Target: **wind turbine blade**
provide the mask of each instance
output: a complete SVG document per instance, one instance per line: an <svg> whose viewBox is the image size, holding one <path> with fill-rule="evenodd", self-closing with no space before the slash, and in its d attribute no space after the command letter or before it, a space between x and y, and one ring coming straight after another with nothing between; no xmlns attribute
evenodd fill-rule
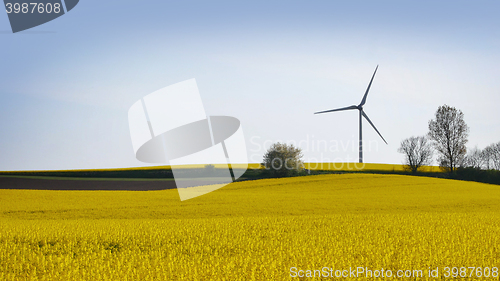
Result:
<svg viewBox="0 0 500 281"><path fill-rule="evenodd" d="M367 89L361 102L359 105L359 106L363 106L366 102L367 96L369 91L375 75L377 71L378 67L378 64L373 75Z"/></svg>
<svg viewBox="0 0 500 281"><path fill-rule="evenodd" d="M361 111L362 114L365 118L375 130L383 140L386 144L387 144L386 140L385 140L377 129L366 114L365 115L364 111Z"/></svg>
<svg viewBox="0 0 500 281"><path fill-rule="evenodd" d="M313 114L318 114L331 112L338 111L350 110L354 109L358 109L358 107L354 105L351 106L342 108L341 108L329 110L324 111L316 112Z"/></svg>

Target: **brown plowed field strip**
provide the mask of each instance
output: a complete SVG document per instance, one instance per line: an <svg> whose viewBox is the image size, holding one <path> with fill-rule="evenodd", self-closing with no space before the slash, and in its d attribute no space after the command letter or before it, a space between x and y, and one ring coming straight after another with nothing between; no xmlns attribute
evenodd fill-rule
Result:
<svg viewBox="0 0 500 281"><path fill-rule="evenodd" d="M110 180L88 179L81 180L73 179L46 179L22 177L4 177L0 176L0 189L20 189L43 190L129 190L134 191L157 190L171 189L176 188L175 181L171 180L129 180L125 179L121 180Z"/></svg>

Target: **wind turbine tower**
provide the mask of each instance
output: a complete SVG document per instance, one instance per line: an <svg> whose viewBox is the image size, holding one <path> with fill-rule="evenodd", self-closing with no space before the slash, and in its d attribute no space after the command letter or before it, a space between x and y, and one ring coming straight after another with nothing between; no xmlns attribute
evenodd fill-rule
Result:
<svg viewBox="0 0 500 281"><path fill-rule="evenodd" d="M358 106L354 105L342 108L335 109L317 112L313 114L319 114L331 112L340 111L352 110L357 109L359 112L359 163L363 163L363 153L362 132L362 122L363 116L378 134L387 145L387 143L383 137L372 122L364 111L363 106L365 105L368 93L372 84L373 80L378 68L378 64L377 66L362 100Z"/></svg>

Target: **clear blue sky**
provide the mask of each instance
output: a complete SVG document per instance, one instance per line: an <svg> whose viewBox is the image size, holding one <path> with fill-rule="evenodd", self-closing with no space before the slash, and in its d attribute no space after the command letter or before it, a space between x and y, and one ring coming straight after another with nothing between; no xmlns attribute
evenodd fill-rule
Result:
<svg viewBox="0 0 500 281"><path fill-rule="evenodd" d="M402 138L427 133L427 125L438 106L446 103L462 110L470 127L469 148L477 145L481 148L500 139L498 106L500 101L500 1L177 1L102 1L82 0L74 9L62 17L24 32L12 34L6 12L0 14L0 170L97 168L145 166L134 157L128 129L127 110L136 100L160 88L195 77L208 115L232 115L242 121L250 162L261 161L265 142L282 141L301 143L307 161L355 161L357 154L358 115L356 111L316 115L312 112L359 104L376 64L380 66L365 107L366 112L390 145L385 145L365 121L364 138L373 148L365 153L365 163L401 163L403 157L396 151ZM322 141L328 142L328 148L316 148ZM336 141L339 147L332 147L332 141Z"/></svg>

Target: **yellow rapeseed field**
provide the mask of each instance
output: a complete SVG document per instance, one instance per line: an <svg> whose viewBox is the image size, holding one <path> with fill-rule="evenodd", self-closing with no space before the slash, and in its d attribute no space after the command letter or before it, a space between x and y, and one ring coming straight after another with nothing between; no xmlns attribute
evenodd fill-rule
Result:
<svg viewBox="0 0 500 281"><path fill-rule="evenodd" d="M64 191L0 190L0 280L276 280L305 279L309 275L328 280L338 279L359 280L426 280L463 279L499 280L500 254L500 187L495 185L411 176L363 174L341 174L251 181L235 183L203 196L180 202L176 190L154 191ZM379 278L369 277L378 274Z"/></svg>
<svg viewBox="0 0 500 281"><path fill-rule="evenodd" d="M304 163L305 168L313 170L319 170L342 171L382 171L399 172L406 171L404 165L392 164L361 163L327 163ZM441 168L437 166L423 166L419 168L419 172L442 172Z"/></svg>

